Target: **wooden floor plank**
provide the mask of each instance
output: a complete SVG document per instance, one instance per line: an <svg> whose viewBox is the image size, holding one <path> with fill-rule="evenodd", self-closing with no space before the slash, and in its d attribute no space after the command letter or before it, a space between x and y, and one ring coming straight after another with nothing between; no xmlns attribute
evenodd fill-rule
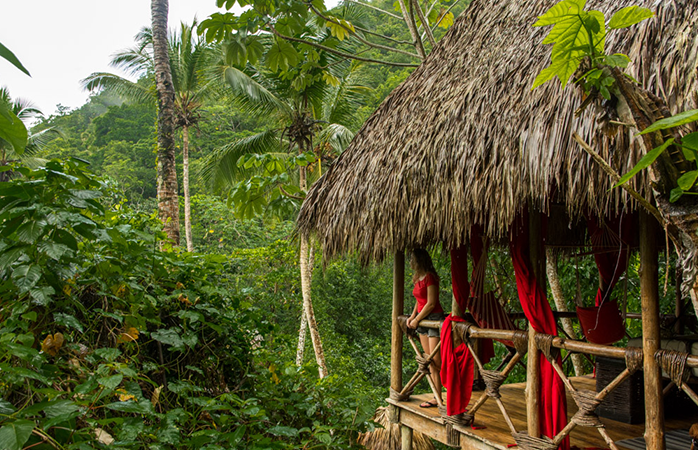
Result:
<svg viewBox="0 0 698 450"><path fill-rule="evenodd" d="M488 399L475 415L475 427L484 426L484 429L473 429L469 427L456 427L462 433L461 441L463 449L492 449L507 450L507 446L515 443L508 426L494 400ZM409 411L409 423L415 426L421 430L434 430L429 434L443 442L445 437L445 425L438 412L438 408L420 408L419 404L433 398L432 394L412 395L411 400L403 402L387 401ZM502 401L517 430L526 430L526 406L524 394L525 383L503 385L500 390ZM582 448L599 447L604 448L608 447L596 428L576 427L570 435L572 445ZM608 433L614 441L641 437L644 432L644 424L632 425L602 418ZM698 422L698 414L688 414L682 418L666 418L666 430L686 429L693 423ZM571 378L576 389L595 390L595 379L590 376ZM576 405L568 391L567 398L569 418L577 411ZM482 393L474 391L470 406L474 404ZM419 421L419 427L415 424Z"/></svg>

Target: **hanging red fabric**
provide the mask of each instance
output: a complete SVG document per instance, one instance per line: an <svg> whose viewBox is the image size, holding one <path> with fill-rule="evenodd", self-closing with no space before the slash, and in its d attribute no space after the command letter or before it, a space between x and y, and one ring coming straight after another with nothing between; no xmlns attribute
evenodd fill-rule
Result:
<svg viewBox="0 0 698 450"><path fill-rule="evenodd" d="M510 231L510 251L515 273L518 293L523 310L531 326L538 332L557 336L556 322L552 310L546 297L546 292L538 283L531 264L529 248L529 229L528 214L525 210L514 222ZM540 391L539 406L540 428L542 434L552 438L565 427L567 421L566 396L564 384L551 365L545 358L541 356L540 363ZM563 440L559 448L565 450L569 449L569 436ZM536 244L542 245L542 235L541 242Z"/></svg>
<svg viewBox="0 0 698 450"><path fill-rule="evenodd" d="M453 322L465 322L462 318L456 316L448 315L442 324L441 335L441 352L442 364L440 374L441 380L448 393L446 407L448 416L464 413L472 395L472 388L474 376L474 360L466 344L462 343L454 348L451 330Z"/></svg>

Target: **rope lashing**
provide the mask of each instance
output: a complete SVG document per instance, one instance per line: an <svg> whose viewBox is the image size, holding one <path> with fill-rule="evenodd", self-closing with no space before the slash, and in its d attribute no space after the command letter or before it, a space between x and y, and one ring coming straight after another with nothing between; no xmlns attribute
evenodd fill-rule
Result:
<svg viewBox="0 0 698 450"><path fill-rule="evenodd" d="M446 406L439 406L438 410L441 417L445 423L449 423L453 425L464 426L470 425L472 422L474 417L466 412L464 413L452 415L448 415Z"/></svg>
<svg viewBox="0 0 698 450"><path fill-rule="evenodd" d="M528 333L524 331L518 330L513 333L512 340L517 353L523 356L527 353L528 349Z"/></svg>
<svg viewBox="0 0 698 450"><path fill-rule="evenodd" d="M655 354L655 358L664 371L668 374L670 379L674 382L679 389L683 389L683 384L688 380L690 373L686 365L688 354L670 350L658 350Z"/></svg>
<svg viewBox="0 0 698 450"><path fill-rule="evenodd" d="M486 386L486 393L489 397L497 399L502 398L499 390L501 386L505 380L505 377L499 372L488 370L482 370L481 373L482 378Z"/></svg>
<svg viewBox="0 0 698 450"><path fill-rule="evenodd" d="M402 394L392 388L390 388L389 398L392 400L397 401L405 401L409 399L412 394L413 390L413 389L409 390L409 391Z"/></svg>
<svg viewBox="0 0 698 450"><path fill-rule="evenodd" d="M544 354L547 360L552 362L558 358L559 354L559 349L552 346L555 336L547 334L537 333L535 336L536 345L539 350Z"/></svg>
<svg viewBox="0 0 698 450"><path fill-rule="evenodd" d="M460 328L461 333L459 337L460 337L461 341L467 344L470 343L469 332L470 334L470 329L473 325L472 323L468 322L462 322Z"/></svg>
<svg viewBox="0 0 698 450"><path fill-rule="evenodd" d="M430 366L432 362L432 359L423 356L417 355L416 360L419 366L418 368L418 372L426 374L430 374Z"/></svg>
<svg viewBox="0 0 698 450"><path fill-rule="evenodd" d="M634 373L642 368L643 362L644 357L642 348L634 347L627 347L625 353L625 360L627 369L632 373Z"/></svg>
<svg viewBox="0 0 698 450"><path fill-rule="evenodd" d="M595 391L580 389L582 390L573 391L572 394L575 402L579 408L577 412L570 420L579 426L586 427L594 427L599 428L604 426L600 421L597 414L595 412L596 408L600 405L601 401L596 398L597 393Z"/></svg>
<svg viewBox="0 0 698 450"><path fill-rule="evenodd" d="M529 436L527 432L519 432L515 433L511 433L518 447L523 450L557 450L558 446L549 438L544 436L539 438Z"/></svg>

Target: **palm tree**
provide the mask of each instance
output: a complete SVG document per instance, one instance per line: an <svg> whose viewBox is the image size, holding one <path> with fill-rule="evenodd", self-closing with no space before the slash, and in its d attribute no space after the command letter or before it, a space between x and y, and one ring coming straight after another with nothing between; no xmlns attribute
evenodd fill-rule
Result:
<svg viewBox="0 0 698 450"><path fill-rule="evenodd" d="M224 146L208 158L202 170L202 175L214 189L233 185L247 174L238 164L242 156L250 154L274 155L282 159L305 153L314 153L317 169L310 176L320 175L323 160L327 160L340 153L348 144L353 136L352 130L358 127L356 112L363 104L363 100L368 88L362 84L357 70L359 64L330 60L314 74L304 74L313 82L307 83L299 82L300 76L292 80L250 65L241 70L232 65L221 66L219 72L231 88L233 97L246 112L258 117L264 117L269 125L267 130ZM309 329L321 378L328 373L310 295L313 250L306 237L301 236L300 249L300 263L303 304L297 362L301 361L305 338L306 320ZM280 185L266 188L266 194L276 191L295 199L302 199L308 188L308 168L301 165L293 176L297 176L300 196L290 194Z"/></svg>
<svg viewBox="0 0 698 450"><path fill-rule="evenodd" d="M174 127L175 123L175 94L170 67L167 37L168 0L152 0L151 5L152 26L153 68L155 77L158 106L158 118L157 187L159 216L164 225L164 229L173 245L178 246L180 237L178 191L175 161Z"/></svg>
<svg viewBox="0 0 698 450"><path fill-rule="evenodd" d="M213 95L216 83L206 80L202 73L208 63L211 49L200 40L195 33L196 21L190 26L182 23L178 32L171 34L168 40L168 61L174 93L174 126L182 130L183 146L183 186L185 218L185 237L188 251L193 251L193 240L191 230L191 209L189 181L190 130L200 121L200 112L203 101ZM155 91L155 62L153 48L153 34L150 29L144 28L136 37L137 46L116 54L110 64L134 76L150 80L150 83L135 83L123 77L109 73L94 73L82 81L85 88L91 90L103 89L130 101L155 104L156 100ZM160 156L158 156L158 170L160 170ZM176 177L174 181L176 188Z"/></svg>

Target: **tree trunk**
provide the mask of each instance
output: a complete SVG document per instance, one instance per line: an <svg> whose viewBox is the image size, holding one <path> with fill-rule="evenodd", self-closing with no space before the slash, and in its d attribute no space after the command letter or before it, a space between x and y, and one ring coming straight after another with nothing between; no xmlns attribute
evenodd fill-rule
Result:
<svg viewBox="0 0 698 450"><path fill-rule="evenodd" d="M559 312L567 312L566 302L565 302L560 283L557 267L557 257L549 247L546 251L547 256L546 261L546 267L548 279L551 288L552 294L556 307ZM575 353L571 357L576 377L584 374L583 358L580 354ZM572 320L564 317L561 321L564 331L573 339L578 339L573 327Z"/></svg>
<svg viewBox="0 0 698 450"><path fill-rule="evenodd" d="M328 373L323 349L317 325L314 314L313 307L311 300L311 274L308 265L308 252L309 248L308 241L308 236L302 234L300 238L300 259L301 281L304 311L307 320L311 338L319 371L320 378L324 378Z"/></svg>
<svg viewBox="0 0 698 450"><path fill-rule="evenodd" d="M300 325L298 342L297 347L296 362L296 366L301 366L303 362L307 335L308 323L304 308L302 308L301 315L301 321Z"/></svg>
<svg viewBox="0 0 698 450"><path fill-rule="evenodd" d="M683 275L683 283L681 290L683 297L690 297L695 309L698 313L698 284L695 279L698 269L698 205L693 195L685 195L674 204L669 201L671 189L676 188L678 178L693 167L685 158L680 148L671 144L650 167L649 176L653 188L657 208L660 212L667 232L677 248ZM640 132L656 121L670 115L664 101L645 89L631 82L617 69L612 69L613 74L621 94L617 109L620 118L623 122L633 124ZM658 146L671 137L679 137L675 129L641 135L646 152Z"/></svg>
<svg viewBox="0 0 698 450"><path fill-rule="evenodd" d="M314 350L316 359L319 369L319 374L320 378L324 378L328 374L323 348L314 314L311 296L311 291L312 269L309 264L310 248L308 235L301 235L300 240L300 257L301 287L302 293L304 314L307 321ZM299 167L300 177L300 189L304 192L308 191L306 172L306 167ZM301 333L303 332L303 328L301 328Z"/></svg>
<svg viewBox="0 0 698 450"><path fill-rule="evenodd" d="M307 335L308 323L307 317L303 308L302 307L301 316L301 323L300 325L296 359L296 366L301 366L303 362L304 357L304 353ZM312 276L314 267L314 253L312 245L312 241L309 241L309 269L310 275L309 279L312 280Z"/></svg>
<svg viewBox="0 0 698 450"><path fill-rule="evenodd" d="M163 223L165 231L172 245L178 246L180 237L179 220L178 187L175 162L174 121L175 115L174 100L175 94L170 70L167 38L168 0L152 0L151 4L154 66L158 104L158 113L157 130L158 134L157 163L157 190L159 218Z"/></svg>
<svg viewBox="0 0 698 450"><path fill-rule="evenodd" d="M189 127L185 125L182 129L183 133L183 180L184 202L185 224L185 234L187 250L189 253L194 251L192 234L191 213L191 205L189 179Z"/></svg>

